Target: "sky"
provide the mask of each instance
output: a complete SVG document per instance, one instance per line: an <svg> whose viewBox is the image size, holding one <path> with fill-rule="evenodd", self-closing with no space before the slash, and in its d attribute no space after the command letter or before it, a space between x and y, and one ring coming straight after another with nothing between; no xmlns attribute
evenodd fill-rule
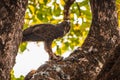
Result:
<svg viewBox="0 0 120 80"><path fill-rule="evenodd" d="M20 75L26 76L25 75L32 70L35 70L47 61L48 61L49 57L47 52L44 50L44 46L42 42L39 43L31 42L29 44L28 42L27 49L22 53L18 53L17 57L16 58L16 63L13 69L14 71L15 78L16 77L20 77ZM70 52L71 51L67 52L61 56L65 57L69 56ZM53 50L54 52L54 49Z"/></svg>

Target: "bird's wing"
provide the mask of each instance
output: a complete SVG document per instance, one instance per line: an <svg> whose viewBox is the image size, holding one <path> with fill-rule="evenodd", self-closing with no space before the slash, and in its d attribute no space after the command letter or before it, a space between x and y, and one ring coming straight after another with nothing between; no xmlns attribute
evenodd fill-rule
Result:
<svg viewBox="0 0 120 80"><path fill-rule="evenodd" d="M28 35L32 33L34 28L35 27L30 27L28 28L23 31L23 35Z"/></svg>
<svg viewBox="0 0 120 80"><path fill-rule="evenodd" d="M32 32L33 34L46 40L49 39L49 40L53 39L55 34L54 35L55 29L55 25L49 24L41 24L37 26L36 26Z"/></svg>

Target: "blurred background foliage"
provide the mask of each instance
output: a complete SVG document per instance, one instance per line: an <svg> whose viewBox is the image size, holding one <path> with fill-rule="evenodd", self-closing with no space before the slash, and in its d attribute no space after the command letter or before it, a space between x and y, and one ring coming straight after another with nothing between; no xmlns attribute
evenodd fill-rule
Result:
<svg viewBox="0 0 120 80"><path fill-rule="evenodd" d="M120 0L116 0L116 4L118 17L118 22L120 28Z"/></svg>
<svg viewBox="0 0 120 80"><path fill-rule="evenodd" d="M61 55L62 54L66 52L66 51L73 50L79 46L81 46L85 39L89 31L90 26L92 17L91 13L90 8L89 0L76 0L72 6L71 5L70 12L70 19L72 28L71 29L69 33L65 36L63 38L54 40L53 45L52 43L52 48L54 48L56 49L56 53ZM27 28L32 25L44 23L58 24L56 23L62 22L63 18L63 6L65 5L64 0L29 0L25 16L25 22L23 30ZM119 18L118 21L120 24L120 0L116 0L117 9L118 17ZM22 43L20 46L19 50L20 52L24 52L25 49L26 51L26 47L28 43ZM23 76L22 76L19 78L15 78L14 74L14 70L13 72L12 70L11 75L12 80L23 80Z"/></svg>
<svg viewBox="0 0 120 80"><path fill-rule="evenodd" d="M71 5L70 12L70 17L71 25L72 27L70 31L67 35L62 38L54 40L54 42L52 44L52 48L55 48L56 50L55 52L60 55L64 53L69 50L72 50L79 46L81 46L88 33L91 21L91 17L92 18L90 9L89 0L76 0L72 6ZM39 24L44 23L48 23L55 24L59 23L63 21L63 15L64 17L63 12L64 8L63 8L65 4L64 1L65 0L29 0L28 2L28 6L26 11L25 20L24 29L28 28L31 25ZM23 52L26 48L27 43L24 43L20 45L20 52Z"/></svg>
<svg viewBox="0 0 120 80"><path fill-rule="evenodd" d="M89 31L90 26L92 17L91 13L90 8L89 0L76 0L72 6L71 5L70 12L70 19L72 28L71 29L69 33L65 36L63 38L54 40L54 42L52 44L52 48L55 48L57 54L62 54L69 50L72 50L79 46L81 46L85 39ZM55 24L62 22L63 18L63 14L64 6L65 5L64 0L29 0L25 16L25 22L23 30L24 29L25 29L31 26L31 25L40 24L48 23ZM116 0L117 7L118 19L119 17L118 21L120 24L120 0ZM20 46L20 50L18 51L23 52L25 50L26 50L27 43L22 43Z"/></svg>

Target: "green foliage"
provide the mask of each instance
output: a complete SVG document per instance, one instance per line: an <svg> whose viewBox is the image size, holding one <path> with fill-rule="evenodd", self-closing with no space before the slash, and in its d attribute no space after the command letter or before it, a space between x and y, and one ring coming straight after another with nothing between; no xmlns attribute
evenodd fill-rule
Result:
<svg viewBox="0 0 120 80"><path fill-rule="evenodd" d="M120 0L116 0L117 10L118 16L118 20L119 26L120 28Z"/></svg>
<svg viewBox="0 0 120 80"><path fill-rule="evenodd" d="M91 21L91 14L89 4L89 0L84 0L80 2L76 2L71 6L70 11L70 18L72 19L70 19L72 27L69 33L70 34L68 34L64 37L62 39L58 39L54 41L52 45L55 45L52 47L56 47L56 52L57 54L61 54L67 51L68 50L73 50L75 47L80 46L81 46L88 33ZM29 4L26 11L25 20L24 28L25 30L28 26L36 24L45 23L57 24L57 23L62 21L63 19L63 6L65 5L64 0L29 0ZM22 52L26 49L26 45L28 44L23 43L25 44L21 44L20 49L21 53ZM58 43L61 43L61 45L56 44Z"/></svg>
<svg viewBox="0 0 120 80"><path fill-rule="evenodd" d="M25 42L21 44L20 43L20 48L19 46L20 52L24 52L24 50L26 50L27 43Z"/></svg>
<svg viewBox="0 0 120 80"><path fill-rule="evenodd" d="M71 6L70 11L70 19L72 27L68 35L67 35L61 39L58 39L54 41L52 45L55 45L52 47L56 47L56 52L57 54L61 54L67 51L68 50L72 50L76 47L79 46L81 46L85 39L89 31L89 29L92 17L90 9L89 0L80 0L82 1L77 0L80 2L73 2L75 3ZM28 5L25 17L25 21L24 28L25 30L28 26L36 24L45 23L57 24L57 23L62 21L63 17L63 6L65 5L64 0L29 0L29 5ZM117 9L118 17L118 22L120 23L120 1L118 0L116 0ZM25 46L28 44L22 44L20 47L20 51L23 52L26 48ZM56 44L58 43L61 43L61 45ZM118 25L120 26L120 24Z"/></svg>
<svg viewBox="0 0 120 80"><path fill-rule="evenodd" d="M12 69L11 74L11 80L24 80L24 76L21 75L19 78L16 78L14 75L14 71Z"/></svg>

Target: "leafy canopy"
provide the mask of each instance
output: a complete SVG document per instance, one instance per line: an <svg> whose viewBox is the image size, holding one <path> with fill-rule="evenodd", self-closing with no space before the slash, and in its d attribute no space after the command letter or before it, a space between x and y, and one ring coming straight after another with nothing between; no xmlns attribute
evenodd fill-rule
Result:
<svg viewBox="0 0 120 80"><path fill-rule="evenodd" d="M53 49L55 46L56 50L57 55L58 54L62 54L67 51L70 50L72 50L79 46L81 46L85 39L89 31L90 26L92 17L90 9L89 0L76 0L72 6L71 5L70 12L70 19L72 27L69 33L69 34L64 37L60 39L55 40L52 45ZM63 10L64 4L65 6L64 0L29 0L28 3L28 5L25 16L25 20L24 29L28 28L31 25L37 24L46 23L56 24L62 21L63 19ZM120 1L118 0L116 0L117 9L118 17L118 21L120 27ZM20 52L22 52L26 49L27 43L22 43L20 46Z"/></svg>

